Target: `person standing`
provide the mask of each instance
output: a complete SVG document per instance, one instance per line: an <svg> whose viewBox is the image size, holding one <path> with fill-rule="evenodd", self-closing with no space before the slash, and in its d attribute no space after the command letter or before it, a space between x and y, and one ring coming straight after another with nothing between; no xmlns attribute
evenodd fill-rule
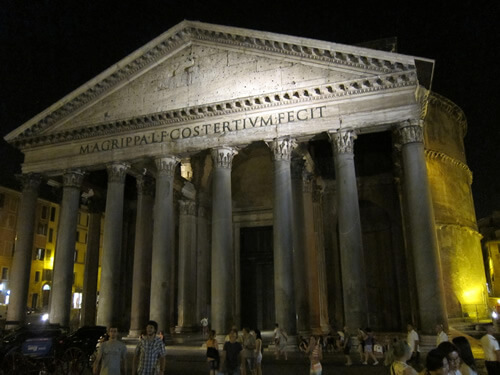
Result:
<svg viewBox="0 0 500 375"><path fill-rule="evenodd" d="M209 318L205 317L201 319L200 323L202 327L202 333L203 337L207 337L208 335L208 319Z"/></svg>
<svg viewBox="0 0 500 375"><path fill-rule="evenodd" d="M367 328L365 331L367 335L364 346L364 360L363 364L367 366L369 357L373 358L373 365L377 365L378 364L378 360L376 358L374 354L375 339L372 331L371 328Z"/></svg>
<svg viewBox="0 0 500 375"><path fill-rule="evenodd" d="M322 375L322 368L321 361L323 357L322 348L320 342L319 337L311 336L309 344L308 351L310 362L310 375Z"/></svg>
<svg viewBox="0 0 500 375"><path fill-rule="evenodd" d="M255 374L255 358L256 338L250 334L249 328L243 328L242 333L243 331L243 348L241 366L241 374L246 375L247 371L246 372L247 364L250 372L253 375Z"/></svg>
<svg viewBox="0 0 500 375"><path fill-rule="evenodd" d="M393 343L390 349L391 356L390 365L390 375L417 375L416 370L406 363L411 357L412 352L410 347L406 341L399 340Z"/></svg>
<svg viewBox="0 0 500 375"><path fill-rule="evenodd" d="M480 340L480 342L483 348L485 356L485 364L489 375L495 375L500 374L500 347L498 342L493 335L495 328L491 323L485 327L487 332Z"/></svg>
<svg viewBox="0 0 500 375"><path fill-rule="evenodd" d="M243 349L242 345L237 340L238 334L236 330L232 330L229 334L229 340L224 343L222 359L221 368L225 368L225 373L228 375L234 375L238 374L238 368L240 364L239 357L240 353Z"/></svg>
<svg viewBox="0 0 500 375"><path fill-rule="evenodd" d="M286 333L283 329L280 328L278 323L276 323L275 326L274 335L275 353L276 359L279 359L281 354L282 355L286 358L284 359L287 360L287 355L286 348L288 337Z"/></svg>
<svg viewBox="0 0 500 375"><path fill-rule="evenodd" d="M467 339L467 338L463 336L455 337L452 341L454 345L458 348L460 354L461 362L460 367L460 371L462 375L477 375L477 369L475 361L470 344Z"/></svg>
<svg viewBox="0 0 500 375"><path fill-rule="evenodd" d="M127 375L126 356L127 350L124 343L118 340L118 329L114 326L110 326L107 331L109 338L108 340L101 343L99 347L96 359L93 366L93 375Z"/></svg>
<svg viewBox="0 0 500 375"><path fill-rule="evenodd" d="M350 355L351 345L352 347L351 339L351 335L347 326L343 326L343 335L344 335L342 344L343 354L345 355L346 361L346 366L350 366L352 365L352 361Z"/></svg>
<svg viewBox="0 0 500 375"><path fill-rule="evenodd" d="M257 375L262 375L262 361L263 353L262 338L260 330L256 329L255 328L256 345L255 349L256 357L256 371Z"/></svg>
<svg viewBox="0 0 500 375"><path fill-rule="evenodd" d="M419 338L418 334L415 330L413 324L409 323L407 325L407 342L410 347L412 351L411 359L409 361L412 365L412 366L418 370L420 366L420 357Z"/></svg>
<svg viewBox="0 0 500 375"><path fill-rule="evenodd" d="M207 350L206 354L210 372L208 373L211 375L216 375L216 373L219 368L219 357L218 344L216 338L216 330L211 330L208 339L206 343Z"/></svg>
<svg viewBox="0 0 500 375"><path fill-rule="evenodd" d="M449 341L448 335L444 332L442 324L437 324L436 327L437 338L436 339L436 347L440 345L442 342L446 342Z"/></svg>
<svg viewBox="0 0 500 375"><path fill-rule="evenodd" d="M162 340L156 335L158 327L157 322L150 320L146 326L146 336L140 339L140 341L136 348L133 360L133 370L132 374L143 375L160 375L164 373L165 369L165 361L166 353L165 346Z"/></svg>

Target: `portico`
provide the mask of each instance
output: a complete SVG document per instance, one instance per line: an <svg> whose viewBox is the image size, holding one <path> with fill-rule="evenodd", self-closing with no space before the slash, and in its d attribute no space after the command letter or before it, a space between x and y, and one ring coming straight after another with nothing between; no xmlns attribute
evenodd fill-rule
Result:
<svg viewBox="0 0 500 375"><path fill-rule="evenodd" d="M432 69L432 60L331 43L188 21L184 21L65 97L6 137L10 143L25 154L24 175L38 174L64 181L62 208L67 218L60 225L50 313L51 322L68 325L70 302L67 286L71 286L67 251L77 224L71 216L86 176L107 171L106 196L97 324L107 325L119 321L130 326L130 335L138 335L147 318L157 320L162 331L188 332L196 328L202 316L210 315L211 328L223 334L232 326L271 321L261 318L269 305L274 307L273 318L291 334L324 331L331 325L395 329L415 317L423 331L433 331L436 320L447 323L447 316L431 193L427 179L423 134L429 84L425 69ZM116 295L122 268L124 204L128 190L136 192L136 214L132 289L127 297ZM377 251L389 257L388 263L412 253L413 261L387 267L389 277L397 284L373 283L370 260ZM355 159L367 161L372 151L402 161L402 177L394 162L358 172ZM272 228L272 242L253 242L254 250L248 250L241 234L244 228ZM374 228L372 233L383 233L373 241L362 227L368 218L397 224ZM260 317L245 318L243 298L253 298ZM123 322L118 299L131 299L130 322ZM385 313L381 291L389 287L394 309ZM408 288L408 273L417 277L416 291ZM246 269L239 261L244 250L246 262L258 258ZM20 320L19 312L9 310L9 319ZM33 205L27 204L22 207L29 216ZM383 249L377 240L390 238ZM126 185L126 175L138 184ZM267 229L254 235L266 238ZM377 149L380 138L385 148ZM242 289L259 292L242 294ZM430 268L433 278L425 276Z"/></svg>

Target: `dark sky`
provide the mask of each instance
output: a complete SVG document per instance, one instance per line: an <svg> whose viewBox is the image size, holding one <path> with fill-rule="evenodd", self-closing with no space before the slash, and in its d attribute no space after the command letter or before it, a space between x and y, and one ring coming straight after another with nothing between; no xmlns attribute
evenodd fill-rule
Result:
<svg viewBox="0 0 500 375"><path fill-rule="evenodd" d="M271 0L215 1L194 0L174 1L36 0L3 0L0 9L0 136L2 137L110 66L184 19L280 33L346 44L354 44L386 37L398 37L398 53L436 59L433 87L434 91L450 99L463 109L468 119L468 133L465 139L468 164L473 173L473 192L478 219L500 209L500 103L498 69L500 58L500 7L497 1L435 1L430 2L386 1L275 1ZM20 171L19 165L23 158L2 140L0 144L1 177L0 184L8 184L9 176Z"/></svg>

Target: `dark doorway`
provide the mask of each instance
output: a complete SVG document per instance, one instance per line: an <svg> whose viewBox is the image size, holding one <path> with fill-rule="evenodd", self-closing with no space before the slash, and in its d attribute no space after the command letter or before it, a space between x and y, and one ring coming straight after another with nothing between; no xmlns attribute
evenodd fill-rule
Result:
<svg viewBox="0 0 500 375"><path fill-rule="evenodd" d="M261 330L269 330L274 328L275 318L274 291L273 248L273 231L271 226L264 227L250 227L241 229L240 258L241 292L241 322L243 327L248 327L252 329L257 328Z"/></svg>

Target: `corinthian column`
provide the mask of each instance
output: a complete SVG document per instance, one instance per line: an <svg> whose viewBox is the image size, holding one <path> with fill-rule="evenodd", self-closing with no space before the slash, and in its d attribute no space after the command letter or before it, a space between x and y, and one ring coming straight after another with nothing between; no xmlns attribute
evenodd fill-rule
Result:
<svg viewBox="0 0 500 375"><path fill-rule="evenodd" d="M228 332L233 322L234 288L233 282L234 278L234 256L233 252L232 219L231 170L233 159L237 152L233 149L228 147L212 149L212 158L214 166L213 174L212 203L212 288L211 293L212 297L211 308L212 329L221 334Z"/></svg>
<svg viewBox="0 0 500 375"><path fill-rule="evenodd" d="M188 200L181 200L180 205L179 236L179 259L178 302L178 325L175 332L192 332L195 330L197 313L196 308L197 269L196 246L197 242L196 233L196 202Z"/></svg>
<svg viewBox="0 0 500 375"><path fill-rule="evenodd" d="M402 146L401 151L402 155L405 196L407 200L408 208L409 237L413 256L417 287L417 291L421 332L432 334L436 322L447 323L447 318L442 277L431 195L429 185L424 151L422 122L414 121L408 121L401 124L398 129Z"/></svg>
<svg viewBox="0 0 500 375"><path fill-rule="evenodd" d="M22 193L19 212L16 227L17 227L15 248L10 275L10 290L11 290L9 307L7 313L7 320L23 323L25 319L27 298L28 294L33 245L33 241L35 221L36 206L39 186L41 181L41 176L37 174L28 174L19 176L22 184Z"/></svg>
<svg viewBox="0 0 500 375"><path fill-rule="evenodd" d="M72 286L73 281L74 256L76 237L76 233L80 195L80 188L84 177L84 173L76 170L66 172L63 176L63 193L59 223L55 253L53 276L53 282L50 300L50 322L60 324L63 326L69 326L70 318Z"/></svg>
<svg viewBox="0 0 500 375"><path fill-rule="evenodd" d="M274 157L274 185L273 228L274 274L275 301L276 319L277 323L289 333L296 334L296 315L294 301L293 259L292 228L292 195L291 172L291 153L296 144L291 138L278 138L271 143L271 147Z"/></svg>
<svg viewBox="0 0 500 375"><path fill-rule="evenodd" d="M120 278L120 265L122 245L123 212L124 196L124 192L126 172L130 165L123 163L115 163L107 166L108 176L108 183L104 224L103 243L103 251L101 261L101 272L100 285L99 304L97 316L97 324L109 327L109 325L116 322L121 314L118 310L118 304L120 296L117 292L119 290Z"/></svg>
<svg viewBox="0 0 500 375"><path fill-rule="evenodd" d="M345 321L346 326L353 328L366 326L367 299L364 260L363 255L362 236L354 158L354 141L357 135L351 130L346 131L342 130L331 134L335 161L337 186L339 238L341 261Z"/></svg>
<svg viewBox="0 0 500 375"><path fill-rule="evenodd" d="M149 302L151 283L152 238L151 214L154 206L154 182L151 177L141 175L136 179L137 189L137 210L133 273L131 311L131 320L129 337L139 337L144 328L149 317Z"/></svg>
<svg viewBox="0 0 500 375"><path fill-rule="evenodd" d="M175 215L173 195L174 176L179 159L173 156L166 156L155 160L157 169L153 237L151 279L150 318L158 323L159 329L163 331L165 335L170 335L170 328L173 324L170 320L172 307L171 304L171 296L174 292L174 283L173 274L175 242L174 234L175 226Z"/></svg>

